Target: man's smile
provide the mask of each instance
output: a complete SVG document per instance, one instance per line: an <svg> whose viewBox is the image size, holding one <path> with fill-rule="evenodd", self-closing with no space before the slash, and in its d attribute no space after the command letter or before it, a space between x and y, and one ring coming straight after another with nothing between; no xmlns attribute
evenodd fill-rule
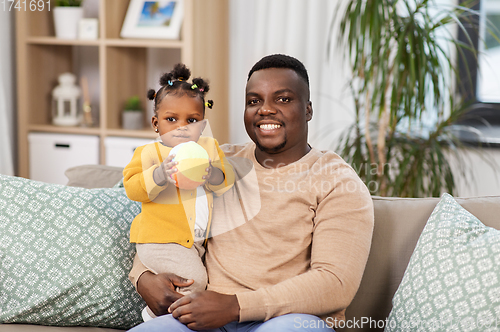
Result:
<svg viewBox="0 0 500 332"><path fill-rule="evenodd" d="M281 125L273 124L262 124L264 125L260 125L259 128L264 130L268 130L277 129L281 127Z"/></svg>
<svg viewBox="0 0 500 332"><path fill-rule="evenodd" d="M259 131L263 133L264 134L272 134L280 130L283 126L283 124L279 122L275 121L271 122L267 121L260 121L256 123L256 127L260 129Z"/></svg>

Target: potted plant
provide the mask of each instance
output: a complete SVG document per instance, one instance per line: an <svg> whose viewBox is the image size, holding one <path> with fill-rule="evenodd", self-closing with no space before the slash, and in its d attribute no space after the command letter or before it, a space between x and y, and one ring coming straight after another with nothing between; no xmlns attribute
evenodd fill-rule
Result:
<svg viewBox="0 0 500 332"><path fill-rule="evenodd" d="M370 0L366 1L349 0L339 25L339 45L346 50L346 57L351 66L353 75L350 86L354 99L356 122L342 134L337 150L342 157L355 168L367 185L372 194L386 196L419 197L438 196L443 192L454 194L456 187L451 165L463 175L469 171L460 150L460 141L454 136L456 120L467 110L455 93L453 75L458 73L458 62L450 58L454 51L457 57L463 56L465 50L472 51L472 47L459 42L450 26L457 27L467 34L462 23L478 13L464 6L451 5L441 6L430 0Z"/></svg>
<svg viewBox="0 0 500 332"><path fill-rule="evenodd" d="M55 0L54 5L53 14L55 27L56 37L62 39L76 39L78 35L78 28L79 22L83 17L83 9L81 6L83 0Z"/></svg>
<svg viewBox="0 0 500 332"><path fill-rule="evenodd" d="M143 128L143 113L140 98L136 95L127 99L123 110L122 117L122 125L124 129L138 130Z"/></svg>

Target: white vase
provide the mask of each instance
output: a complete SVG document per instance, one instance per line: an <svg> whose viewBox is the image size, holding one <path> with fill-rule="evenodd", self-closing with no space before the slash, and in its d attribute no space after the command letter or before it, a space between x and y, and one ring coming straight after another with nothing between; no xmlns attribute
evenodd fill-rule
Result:
<svg viewBox="0 0 500 332"><path fill-rule="evenodd" d="M123 129L132 130L138 130L143 129L143 113L140 111L124 111L122 114L122 123Z"/></svg>
<svg viewBox="0 0 500 332"><path fill-rule="evenodd" d="M56 37L60 39L77 39L78 33L78 28L80 20L83 16L83 7L55 7L53 10L53 14L55 27Z"/></svg>

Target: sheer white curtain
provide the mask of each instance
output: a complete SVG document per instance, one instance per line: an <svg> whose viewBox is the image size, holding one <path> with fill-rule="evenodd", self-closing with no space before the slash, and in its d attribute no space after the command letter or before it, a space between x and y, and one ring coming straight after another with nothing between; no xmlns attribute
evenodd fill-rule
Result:
<svg viewBox="0 0 500 332"><path fill-rule="evenodd" d="M14 65L12 56L14 47L12 39L14 32L12 28L13 20L13 13L6 11L0 11L0 174L14 175L14 135L15 131L14 112L14 98L13 93L15 84L13 77Z"/></svg>
<svg viewBox="0 0 500 332"><path fill-rule="evenodd" d="M282 53L290 55L302 61L308 70L311 90L311 100L313 104L313 118L309 124L309 142L315 147L323 149L334 148L336 136L353 121L353 106L346 84L349 71L342 62L340 54L335 45L332 50L333 57L328 58L327 51L330 24L339 1L325 0L256 0L252 1L242 0L230 0L230 98L230 133L231 143L240 143L249 141L243 125L244 97L245 85L248 72L254 63L267 54Z"/></svg>

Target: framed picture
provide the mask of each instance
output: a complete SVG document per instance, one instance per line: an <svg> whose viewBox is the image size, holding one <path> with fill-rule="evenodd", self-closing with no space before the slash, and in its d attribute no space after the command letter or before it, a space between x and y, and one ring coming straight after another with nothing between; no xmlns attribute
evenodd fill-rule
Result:
<svg viewBox="0 0 500 332"><path fill-rule="evenodd" d="M146 38L179 39L179 35L183 16L183 0L161 0L157 1L145 0L131 0L127 12L120 34L121 38Z"/></svg>

